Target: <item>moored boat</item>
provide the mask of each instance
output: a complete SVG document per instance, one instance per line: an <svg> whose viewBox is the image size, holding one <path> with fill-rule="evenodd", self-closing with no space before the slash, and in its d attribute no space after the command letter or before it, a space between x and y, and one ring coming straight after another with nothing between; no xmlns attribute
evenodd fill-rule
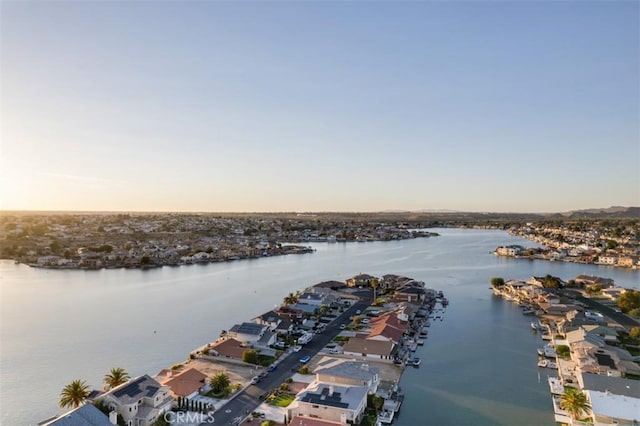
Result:
<svg viewBox="0 0 640 426"><path fill-rule="evenodd" d="M407 361L407 365L411 365L415 367L418 367L421 363L421 359L418 357L414 357L408 360Z"/></svg>

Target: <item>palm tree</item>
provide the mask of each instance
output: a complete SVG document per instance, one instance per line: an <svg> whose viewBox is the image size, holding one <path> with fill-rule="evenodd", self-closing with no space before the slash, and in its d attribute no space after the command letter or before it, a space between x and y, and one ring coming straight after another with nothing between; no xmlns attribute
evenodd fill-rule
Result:
<svg viewBox="0 0 640 426"><path fill-rule="evenodd" d="M212 387L213 393L218 394L224 392L230 384L230 378L226 373L222 372L215 375L215 376L210 379L210 383Z"/></svg>
<svg viewBox="0 0 640 426"><path fill-rule="evenodd" d="M374 303L375 303L377 296L377 289L379 285L379 279L374 277L370 279L369 283L371 287L372 287L374 291L374 295L373 299Z"/></svg>
<svg viewBox="0 0 640 426"><path fill-rule="evenodd" d="M591 407L587 400L586 394L580 390L568 386L560 397L559 404L560 408L567 411L571 414L573 419L578 419L583 412L586 414Z"/></svg>
<svg viewBox="0 0 640 426"><path fill-rule="evenodd" d="M298 296L293 294L294 293L289 293L289 295L284 298L283 301L286 306L297 303L298 301Z"/></svg>
<svg viewBox="0 0 640 426"><path fill-rule="evenodd" d="M104 383L108 385L110 389L112 389L122 384L127 382L130 378L129 374L128 374L124 368L118 367L116 368L112 368L109 374L106 374L103 379Z"/></svg>
<svg viewBox="0 0 640 426"><path fill-rule="evenodd" d="M89 386L85 381L79 380L73 380L70 384L66 385L61 392L61 398L59 402L60 407L63 408L69 407L76 408L85 403L86 400L90 392Z"/></svg>

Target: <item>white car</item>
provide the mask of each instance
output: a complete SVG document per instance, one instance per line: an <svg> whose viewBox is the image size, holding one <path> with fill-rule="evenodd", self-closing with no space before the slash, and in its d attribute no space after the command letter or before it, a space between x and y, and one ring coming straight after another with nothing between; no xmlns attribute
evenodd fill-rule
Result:
<svg viewBox="0 0 640 426"><path fill-rule="evenodd" d="M299 352L302 348L302 346L298 345L297 345L293 347L293 351L295 352Z"/></svg>
<svg viewBox="0 0 640 426"><path fill-rule="evenodd" d="M345 324L341 324L340 327L341 330L343 330L347 327L346 326Z"/></svg>

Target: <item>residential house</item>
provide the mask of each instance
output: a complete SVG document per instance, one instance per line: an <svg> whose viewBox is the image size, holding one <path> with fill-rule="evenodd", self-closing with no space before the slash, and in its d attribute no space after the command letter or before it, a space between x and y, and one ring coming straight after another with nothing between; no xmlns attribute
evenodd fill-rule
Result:
<svg viewBox="0 0 640 426"><path fill-rule="evenodd" d="M213 344L210 348L210 354L217 356L221 356L238 359L242 359L244 352L248 349L248 345L237 340L233 338L226 338L219 341Z"/></svg>
<svg viewBox="0 0 640 426"><path fill-rule="evenodd" d="M598 256L598 263L605 265L615 265L617 262L617 257L612 255L608 255L607 254L603 255Z"/></svg>
<svg viewBox="0 0 640 426"><path fill-rule="evenodd" d="M599 285L603 288L611 287L614 283L614 280L607 278L605 278L589 275L582 274L577 276L574 280L575 282L584 286Z"/></svg>
<svg viewBox="0 0 640 426"><path fill-rule="evenodd" d="M612 425L637 425L640 421L640 398L614 394L610 392L603 392L591 390L586 391L588 401L591 407L591 413L593 424L599 426Z"/></svg>
<svg viewBox="0 0 640 426"><path fill-rule="evenodd" d="M399 301L404 301L412 303L421 303L425 300L426 296L426 290L423 288L411 286L408 286L398 290L394 294L394 300Z"/></svg>
<svg viewBox="0 0 640 426"><path fill-rule="evenodd" d="M328 288L334 290L338 290L346 288L347 286L345 282L335 281L331 280L333 281L327 281L316 284L314 287L323 288Z"/></svg>
<svg viewBox="0 0 640 426"><path fill-rule="evenodd" d="M613 377L605 375L586 373L580 373L577 375L578 383L581 389L613 393L611 394L627 396L635 398L640 398L640 381L638 380L617 377Z"/></svg>
<svg viewBox="0 0 640 426"><path fill-rule="evenodd" d="M620 256L618 259L617 265L623 267L633 267L636 263L637 262L637 258L633 256Z"/></svg>
<svg viewBox="0 0 640 426"><path fill-rule="evenodd" d="M348 356L354 356L381 360L387 360L392 359L395 346L394 342L387 340L374 340L355 337L351 337L343 347L343 353Z"/></svg>
<svg viewBox="0 0 640 426"><path fill-rule="evenodd" d="M316 307L319 307L323 305L327 305L325 298L322 294L309 292L303 292L298 298L298 304L312 305Z"/></svg>
<svg viewBox="0 0 640 426"><path fill-rule="evenodd" d="M317 305L308 304L304 303L297 303L291 305L290 308L296 310L302 314L310 315L314 315L316 312L319 306Z"/></svg>
<svg viewBox="0 0 640 426"><path fill-rule="evenodd" d="M518 245L509 245L507 246L501 246L496 249L495 252L497 255L506 256L519 256L524 248L522 246Z"/></svg>
<svg viewBox="0 0 640 426"><path fill-rule="evenodd" d="M244 322L241 324L235 324L227 333L228 336L246 344L253 344L257 342L264 334L268 328L267 326L250 322Z"/></svg>
<svg viewBox="0 0 640 426"><path fill-rule="evenodd" d="M275 311L269 311L257 317L252 319L251 321L257 324L262 325L269 327L272 331L277 329L279 324L283 319Z"/></svg>
<svg viewBox="0 0 640 426"><path fill-rule="evenodd" d="M299 393L290 405L288 409L288 417L303 416L315 417L336 422L347 422L356 424L360 423L365 411L367 400L368 388L363 386L343 386L328 384L317 382L313 382L304 390Z"/></svg>
<svg viewBox="0 0 640 426"><path fill-rule="evenodd" d="M173 401L171 395L171 391L168 386L162 385L148 375L144 375L133 379L105 393L96 399L102 401L110 410L114 410L122 416L127 426L150 426L154 422L165 412L170 411Z"/></svg>
<svg viewBox="0 0 640 426"><path fill-rule="evenodd" d="M392 342L397 345L402 341L403 335L404 333L401 329L382 323L374 327L373 327L369 333L360 333L355 336L363 338L368 340L385 341Z"/></svg>
<svg viewBox="0 0 640 426"><path fill-rule="evenodd" d="M316 377L316 381L325 383L349 386L367 386L369 394L375 394L380 383L379 370L368 363L341 358L323 357L317 365L315 371Z"/></svg>
<svg viewBox="0 0 640 426"><path fill-rule="evenodd" d="M604 339L594 333L588 332L583 328L566 333L566 340L571 350L571 357L581 372L586 373L602 374L614 377L623 377L627 374L640 375L640 366L633 362L633 358L629 352L623 349L613 346L607 345Z"/></svg>
<svg viewBox="0 0 640 426"><path fill-rule="evenodd" d="M291 319L302 319L304 316L304 312L301 310L293 308L290 306L280 306L276 311L280 316L285 317Z"/></svg>
<svg viewBox="0 0 640 426"><path fill-rule="evenodd" d="M177 373L171 369L162 371L156 378L162 384L168 386L171 390L172 394L175 398L180 397L191 398L197 395L207 387L207 375L194 368L190 368L181 372Z"/></svg>
<svg viewBox="0 0 640 426"><path fill-rule="evenodd" d="M106 415L92 404L85 404L66 413L40 423L38 423L38 426L112 426L117 424L116 418L117 414L112 415L111 418Z"/></svg>
<svg viewBox="0 0 640 426"><path fill-rule="evenodd" d="M346 280L346 283L347 287L352 287L369 286L372 279L377 278L368 274L358 274Z"/></svg>

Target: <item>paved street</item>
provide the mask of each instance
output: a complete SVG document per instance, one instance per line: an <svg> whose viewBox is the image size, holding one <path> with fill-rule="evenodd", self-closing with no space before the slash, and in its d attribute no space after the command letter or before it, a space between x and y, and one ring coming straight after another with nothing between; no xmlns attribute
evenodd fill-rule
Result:
<svg viewBox="0 0 640 426"><path fill-rule="evenodd" d="M612 308L593 299L583 297L579 292L565 288L564 293L590 308L597 311L610 318L614 321L626 327L640 326L640 322L621 312L617 312Z"/></svg>
<svg viewBox="0 0 640 426"><path fill-rule="evenodd" d="M275 370L267 374L260 383L248 387L214 414L216 424L220 425L237 424L239 419L243 418L249 413L253 412L262 402L260 396L269 392L278 386L287 378L293 374L292 368L300 366L300 358L306 355L314 356L340 333L340 325L349 322L349 317L355 315L357 310L364 311L372 302L372 291L364 290L356 293L360 300L329 324L323 333L315 335L312 341L307 344L298 352L294 352L284 358L280 359ZM207 425L203 422L202 426Z"/></svg>

